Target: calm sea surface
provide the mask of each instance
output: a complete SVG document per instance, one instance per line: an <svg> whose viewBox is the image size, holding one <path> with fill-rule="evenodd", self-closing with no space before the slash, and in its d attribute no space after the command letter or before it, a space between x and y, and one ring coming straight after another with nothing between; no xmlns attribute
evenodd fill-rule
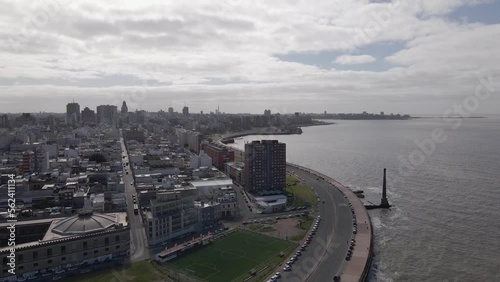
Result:
<svg viewBox="0 0 500 282"><path fill-rule="evenodd" d="M245 141L260 139L277 139L287 144L287 161L309 167L331 176L348 186L365 191L367 202L380 203L383 168L387 168L388 177L395 180L388 187L389 201L395 206L390 210L379 210L369 211L375 231L375 258L371 273L371 281L500 281L500 116L491 116L483 119L464 119L459 127L452 127L457 123L435 118L401 121L334 121L338 124L325 126L305 127L302 135L258 136L249 136L236 140L235 146L242 148ZM432 133L437 128L443 129L447 141L435 145L434 151L428 141L425 153L416 145L417 141L430 140Z"/></svg>

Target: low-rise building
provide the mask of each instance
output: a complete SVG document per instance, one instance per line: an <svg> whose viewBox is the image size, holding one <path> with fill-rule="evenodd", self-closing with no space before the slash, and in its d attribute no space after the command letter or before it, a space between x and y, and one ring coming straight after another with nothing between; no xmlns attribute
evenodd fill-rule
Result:
<svg viewBox="0 0 500 282"><path fill-rule="evenodd" d="M257 206L263 213L267 213L282 212L286 210L287 198L284 194L279 194L277 195L259 196L254 198L254 200Z"/></svg>
<svg viewBox="0 0 500 282"><path fill-rule="evenodd" d="M201 230L204 230L216 227L218 224L222 216L221 209L221 204L217 202L208 202L198 201L194 203L198 209L199 215L199 219Z"/></svg>
<svg viewBox="0 0 500 282"><path fill-rule="evenodd" d="M212 166L212 161L211 157L207 155L204 151L200 151L200 154L197 156L195 155L191 157L190 162L190 167L194 169L197 169L201 167L206 167L211 168Z"/></svg>
<svg viewBox="0 0 500 282"><path fill-rule="evenodd" d="M229 162L225 163L225 171L228 176L236 183L241 186L244 186L244 179L245 181L244 172L244 163L242 162Z"/></svg>
<svg viewBox="0 0 500 282"><path fill-rule="evenodd" d="M212 158L212 164L217 168L220 170L224 170L224 163L229 162L233 162L234 160L234 151L230 150L223 146L218 145L213 143L202 143L201 148L202 146L202 149L206 154Z"/></svg>
<svg viewBox="0 0 500 282"><path fill-rule="evenodd" d="M146 211L146 233L148 237L148 241L149 245L156 245L162 242L193 234L200 230L199 218L199 213L194 204L194 200L197 195L197 189L190 187L176 189L172 191L160 192L156 194L156 199L150 201L150 211Z"/></svg>
<svg viewBox="0 0 500 282"><path fill-rule="evenodd" d="M85 269L98 269L107 268L122 264L129 258L130 240L130 234L125 213L103 214L88 212L82 212L77 215L61 219L53 219L43 237L38 240L17 244L13 247L7 246L0 247L0 258L3 262L0 268L0 279L8 278L13 276L9 271L11 247L15 249L15 275L19 279L34 279L38 281L52 277L78 274ZM16 228L20 230L36 225L38 221L24 221L17 224ZM7 230L8 223L0 224L1 230Z"/></svg>
<svg viewBox="0 0 500 282"><path fill-rule="evenodd" d="M190 182L192 186L196 188L198 191L198 195L201 197L210 199L214 199L219 195L222 188L231 187L233 186L233 181L230 179L207 179L205 180L200 180L192 181Z"/></svg>

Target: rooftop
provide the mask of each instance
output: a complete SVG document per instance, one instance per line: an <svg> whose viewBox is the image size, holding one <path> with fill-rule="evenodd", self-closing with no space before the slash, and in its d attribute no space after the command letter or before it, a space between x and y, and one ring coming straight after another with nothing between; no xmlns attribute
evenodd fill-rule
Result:
<svg viewBox="0 0 500 282"><path fill-rule="evenodd" d="M208 179L204 180L190 181L190 182L195 188L211 186L217 186L221 187L232 186L233 184L233 180L231 179Z"/></svg>
<svg viewBox="0 0 500 282"><path fill-rule="evenodd" d="M82 235L95 232L102 231L109 229L118 225L119 221L116 214L104 214L94 213L91 211L83 211L77 215L64 219L52 224L50 228L52 232L62 236L75 235Z"/></svg>

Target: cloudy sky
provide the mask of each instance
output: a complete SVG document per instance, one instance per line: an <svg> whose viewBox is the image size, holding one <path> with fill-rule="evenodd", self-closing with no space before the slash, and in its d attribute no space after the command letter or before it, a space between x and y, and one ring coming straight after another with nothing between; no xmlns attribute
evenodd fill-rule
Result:
<svg viewBox="0 0 500 282"><path fill-rule="evenodd" d="M40 1L0 0L0 112L64 112L66 103L74 101L94 109L99 104L120 104L124 99L131 110L140 109L155 111L172 107L179 112L185 104L193 112L214 110L219 103L221 111L261 113L267 108L275 112L386 112L420 114L441 114L473 96L483 80L488 82L489 98L481 99L475 113L500 113L500 1L482 0L416 0L406 1L330 0L322 1L288 0L132 1L96 1L56 0Z"/></svg>

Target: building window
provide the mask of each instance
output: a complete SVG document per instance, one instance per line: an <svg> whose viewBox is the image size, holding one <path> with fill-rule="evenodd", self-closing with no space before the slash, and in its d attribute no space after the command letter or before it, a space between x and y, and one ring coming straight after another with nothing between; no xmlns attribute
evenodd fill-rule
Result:
<svg viewBox="0 0 500 282"><path fill-rule="evenodd" d="M83 256L87 256L88 254L89 253L85 252L84 251Z"/></svg>
<svg viewBox="0 0 500 282"><path fill-rule="evenodd" d="M61 246L61 253L65 253L66 251L66 246Z"/></svg>
<svg viewBox="0 0 500 282"><path fill-rule="evenodd" d="M109 239L107 236L105 239L105 245L109 245Z"/></svg>
<svg viewBox="0 0 500 282"><path fill-rule="evenodd" d="M19 254L18 257L18 261L21 262L23 261L23 254Z"/></svg>
<svg viewBox="0 0 500 282"><path fill-rule="evenodd" d="M33 259L37 259L38 257L38 253L39 252L35 251L33 253Z"/></svg>
<svg viewBox="0 0 500 282"><path fill-rule="evenodd" d="M38 263L33 263L33 267L38 267Z"/></svg>
<svg viewBox="0 0 500 282"><path fill-rule="evenodd" d="M83 248L86 249L87 249L88 245L88 242L83 242Z"/></svg>
<svg viewBox="0 0 500 282"><path fill-rule="evenodd" d="M52 259L49 259L48 262L48 264L51 264L52 263Z"/></svg>
<svg viewBox="0 0 500 282"><path fill-rule="evenodd" d="M109 248L105 248L105 252L108 252L109 250Z"/></svg>
<svg viewBox="0 0 500 282"><path fill-rule="evenodd" d="M98 250L94 250L94 254L97 254L98 252Z"/></svg>
<svg viewBox="0 0 500 282"><path fill-rule="evenodd" d="M62 257L61 260L62 261L66 261L66 257Z"/></svg>
<svg viewBox="0 0 500 282"><path fill-rule="evenodd" d="M52 256L52 249L50 248L48 249L47 250L47 256Z"/></svg>
<svg viewBox="0 0 500 282"><path fill-rule="evenodd" d="M120 237L121 236L117 235L116 234L115 239L116 242L120 241Z"/></svg>
<svg viewBox="0 0 500 282"><path fill-rule="evenodd" d="M24 269L24 266L18 266L20 267L17 269L22 270Z"/></svg>
<svg viewBox="0 0 500 282"><path fill-rule="evenodd" d="M119 249L121 247L118 245L117 244L116 249Z"/></svg>

